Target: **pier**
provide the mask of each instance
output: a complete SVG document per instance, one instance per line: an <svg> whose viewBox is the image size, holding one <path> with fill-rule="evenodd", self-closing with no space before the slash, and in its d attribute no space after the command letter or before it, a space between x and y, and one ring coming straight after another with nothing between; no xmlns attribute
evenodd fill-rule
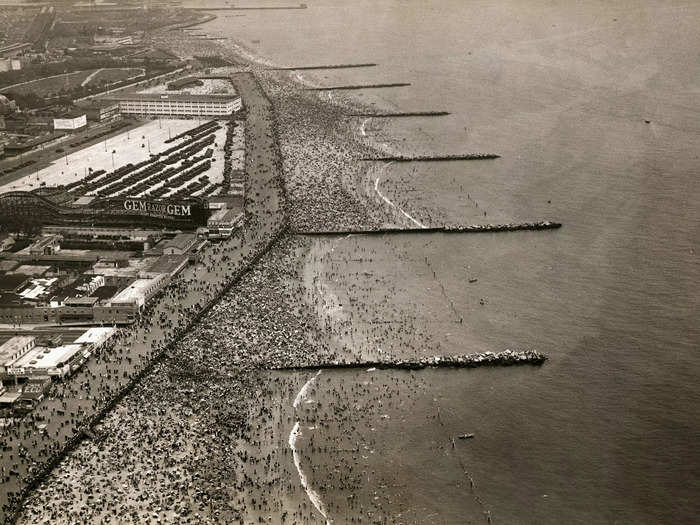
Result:
<svg viewBox="0 0 700 525"><path fill-rule="evenodd" d="M489 352L447 356L435 356L414 360L395 360L348 362L339 362L335 361L326 363L295 366L270 368L269 370L280 371L296 371L326 369L363 369L372 368L384 370L390 369L401 370L421 370L427 368L473 368L485 366L542 365L548 358L545 354L533 350L519 351L506 350L498 353Z"/></svg>
<svg viewBox="0 0 700 525"><path fill-rule="evenodd" d="M319 236L327 236L355 234L368 235L445 233L449 234L460 233L491 233L521 231L532 231L558 229L562 227L562 223L546 220L543 221L518 223L471 225L447 225L435 227L428 227L424 228L412 227L403 228L395 227L372 229L358 229L338 231L329 230L327 231L293 231L296 235Z"/></svg>
<svg viewBox="0 0 700 525"><path fill-rule="evenodd" d="M477 153L475 154L463 154L455 155L433 156L416 156L412 157L408 156L369 157L364 157L359 160L365 161L386 162L417 162L440 161L454 161L477 160L483 160L496 159L501 157L500 155L491 153Z"/></svg>
<svg viewBox="0 0 700 525"><path fill-rule="evenodd" d="M323 87L317 87L305 88L306 91L321 91L344 90L349 90L372 89L383 88L404 87L411 86L411 83L387 83L383 84L376 84L354 85L335 86Z"/></svg>

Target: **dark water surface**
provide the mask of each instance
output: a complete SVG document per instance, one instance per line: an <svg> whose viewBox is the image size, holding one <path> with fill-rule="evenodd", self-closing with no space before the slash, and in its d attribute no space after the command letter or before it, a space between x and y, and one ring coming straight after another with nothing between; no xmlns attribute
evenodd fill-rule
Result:
<svg viewBox="0 0 700 525"><path fill-rule="evenodd" d="M443 353L534 347L551 355L545 367L425 373L420 389L439 403L446 430L434 426L434 439L444 441L449 433L475 432L477 438L447 451L455 461L461 460L477 484L479 494L495 523L686 523L697 520L700 473L699 315L700 157L700 4L689 2L563 2L375 1L346 2L322 0L296 11L247 12L243 18L224 14L204 29L236 39L267 60L282 65L377 61L377 68L302 74L321 83L412 82L412 87L359 93L361 99L404 111L445 110L453 113L447 118L394 120L370 136L405 152L494 152L503 155L498 161L388 166L381 174L381 191L420 222L491 222L555 219L565 223L561 231L464 236L413 236L390 240L352 238L336 244L337 261L350 260L361 246L372 251L374 276L388 273L403 293L392 293L395 317L418 308L422 327ZM437 450L397 430L384 450L423 467ZM454 474L405 477L415 494L448 493L461 480L457 466ZM460 509L476 520L471 493L448 499L422 521L454 524ZM378 288L362 299L367 304L386 299L386 289ZM427 416L419 404L403 415L423 422ZM327 283L339 296L346 293L341 280ZM422 425L420 436L430 435L430 426ZM357 332L366 321L357 313Z"/></svg>

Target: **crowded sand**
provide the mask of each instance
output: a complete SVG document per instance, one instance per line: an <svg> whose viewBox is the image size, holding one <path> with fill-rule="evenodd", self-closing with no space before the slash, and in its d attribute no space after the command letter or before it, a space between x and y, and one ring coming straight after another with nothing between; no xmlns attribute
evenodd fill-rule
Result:
<svg viewBox="0 0 700 525"><path fill-rule="evenodd" d="M388 224L411 225L411 211L389 204L377 186L367 192L368 170L357 158L378 151L344 114L357 106L349 100L304 93L284 75L265 72L253 67L270 101L259 98L252 75L236 75L237 87L248 107L245 143L246 184L245 225L231 240L209 247L201 263L190 269L154 303L135 329L125 329L112 347L57 391L50 401L9 436L12 443L23 443L36 462L57 452L83 423L104 412L74 449L64 456L26 499L18 523L420 523L431 503L404 491L400 474L387 476L392 467L406 474L420 465L391 461L401 443L394 438L418 427L441 428L439 403L421 396L422 376L418 373L364 371L301 373L269 372L269 368L335 360L381 359L388 355L425 356L443 351L420 326L428 320L454 327L463 321L447 300L445 309L426 313L408 300L408 288L396 289L375 266L376 259L393 260L391 255L351 238L351 250L335 251L347 237L314 240L289 235L289 231L380 227ZM440 442L431 443L420 463L436 465L460 481L447 497L465 500L463 510L485 522L491 520L468 471L453 457L455 429L442 429ZM10 470L25 472L29 464L24 455L8 457L5 483L17 483ZM39 438L31 431L32 419L51 414L51 424ZM427 419L405 422L405 411L419 404ZM111 410L100 412L121 389L127 388ZM220 47L217 52L235 59L236 54ZM435 279L435 271L427 267L426 278ZM430 293L444 295L438 284Z"/></svg>

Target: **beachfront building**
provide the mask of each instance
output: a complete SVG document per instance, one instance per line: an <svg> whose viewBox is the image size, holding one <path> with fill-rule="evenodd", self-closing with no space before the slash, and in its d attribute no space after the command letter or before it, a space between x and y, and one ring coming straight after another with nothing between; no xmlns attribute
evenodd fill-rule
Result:
<svg viewBox="0 0 700 525"><path fill-rule="evenodd" d="M16 336L10 339L0 347L0 354L3 364L0 374L1 379L8 383L12 381L16 384L18 380L23 381L36 376L45 376L63 377L81 366L90 355L116 332L114 328L95 327L87 330L71 343L61 344L60 337L54 341L36 344L36 336Z"/></svg>
<svg viewBox="0 0 700 525"><path fill-rule="evenodd" d="M121 114L146 115L157 115L177 117L185 117L189 116L202 117L228 116L242 108L241 97L236 95L199 95L187 94L128 93L124 94L110 95L109 100L118 102Z"/></svg>
<svg viewBox="0 0 700 525"><path fill-rule="evenodd" d="M108 306L113 307L120 307L133 308L135 312L139 311L149 302L152 297L167 285L170 281L169 276L160 274L155 277L142 279L138 278L111 299Z"/></svg>
<svg viewBox="0 0 700 525"><path fill-rule="evenodd" d="M33 376L49 376L62 377L68 374L79 366L87 356L84 353L83 345L79 344L67 344L54 347L49 347L37 346L20 358L14 361L11 366L7 367L7 374L19 378L27 378Z"/></svg>
<svg viewBox="0 0 700 525"><path fill-rule="evenodd" d="M89 121L98 122L103 122L113 120L119 116L119 104L114 101L108 101L100 99L87 99L82 101L78 101L74 104L85 112Z"/></svg>
<svg viewBox="0 0 700 525"><path fill-rule="evenodd" d="M8 376L8 370L14 362L22 357L35 347L35 337L29 336L13 336L0 346L0 376L3 379Z"/></svg>

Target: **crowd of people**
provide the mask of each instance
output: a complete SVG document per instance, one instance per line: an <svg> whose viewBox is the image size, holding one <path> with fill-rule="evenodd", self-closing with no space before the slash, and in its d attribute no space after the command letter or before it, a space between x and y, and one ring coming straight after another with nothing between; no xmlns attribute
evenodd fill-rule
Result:
<svg viewBox="0 0 700 525"><path fill-rule="evenodd" d="M54 458L50 475L28 496L22 508L19 523L320 523L324 522L301 483L286 439L296 420L304 422L303 438L321 420L331 418L348 427L358 441L383 413L380 398L412 389L404 376L391 376L381 393L371 392L359 382L353 394L364 396L374 420L347 413L353 407L315 405L299 411L289 401L307 378L303 375L269 372L270 368L346 360L386 358L380 340L414 355L425 351L430 337L419 329L419 311L391 311L391 295L402 292L374 277L362 280L363 267L372 261L372 247L361 248L338 261L333 258L334 239L315 244L308 238L290 236L290 231L366 229L396 221L394 209L367 205L351 189L364 175L365 166L355 161L371 147L349 134L343 117L350 109L337 103L320 103L318 94L301 91L282 74L258 70L232 73L246 106L245 147L245 225L230 240L207 247L200 260L153 300L133 327L122 329L75 377L56 386L49 399L3 439L11 451L2 459L4 492L15 492L4 507L11 511L23 484ZM350 469L367 460L369 450L349 443L345 455L337 455L338 442L319 444L311 437L300 454L312 484L330 483L317 489L323 496L336 490L351 494L366 491L361 471ZM331 512L345 512L349 522L373 522L386 498L367 495L327 504ZM317 472L311 465L310 454L324 453L329 467ZM341 298L327 289L327 283L339 280L349 290ZM340 267L360 258L354 274L348 274ZM354 296L357 302L354 315L341 307ZM384 298L377 302L375 286L383 287ZM335 398L349 393L336 384ZM358 353L357 340L365 341ZM76 444L71 453L65 445Z"/></svg>

